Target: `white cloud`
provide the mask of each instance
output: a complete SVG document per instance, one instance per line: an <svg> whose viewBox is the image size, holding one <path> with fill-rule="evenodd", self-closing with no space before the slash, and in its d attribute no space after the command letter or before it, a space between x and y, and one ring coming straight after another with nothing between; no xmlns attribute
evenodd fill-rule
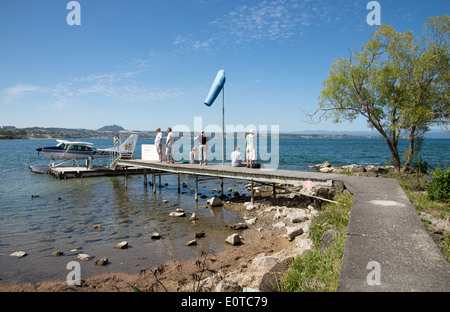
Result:
<svg viewBox="0 0 450 312"><path fill-rule="evenodd" d="M222 45L249 43L260 40L268 40L277 41L294 40L304 35L309 28L327 25L343 27L342 26L349 23L348 18L358 7L364 8L366 4L344 0L331 1L327 0L277 0L265 1L252 1L234 8L220 17L208 22L206 26L210 29L207 39L195 38L192 34L186 35L178 35L173 42L173 44L182 46L188 49L197 50L211 49L212 43L218 43Z"/></svg>
<svg viewBox="0 0 450 312"><path fill-rule="evenodd" d="M69 81L58 83L50 87L44 87L36 85L26 84L20 84L9 88L3 91L6 95L3 102L7 104L12 104L18 99L28 95L34 96L38 94L48 97L46 102L52 104L44 104L39 108L42 110L60 110L74 107L78 103L84 103L89 102L88 98L91 96L98 96L102 98L114 100L119 100L123 103L150 102L159 100L172 99L183 95L182 91L176 88L163 89L161 88L150 88L139 84L135 79L138 72L129 71L119 72L92 74L74 78ZM140 67L145 64L145 60L136 60L136 64ZM42 103L42 96L40 102Z"/></svg>
<svg viewBox="0 0 450 312"><path fill-rule="evenodd" d="M41 87L36 85L24 84L18 84L18 85L6 89L4 92L6 95L6 99L8 102L18 98L20 98L26 95L27 93L39 91L37 92L44 92L45 89Z"/></svg>

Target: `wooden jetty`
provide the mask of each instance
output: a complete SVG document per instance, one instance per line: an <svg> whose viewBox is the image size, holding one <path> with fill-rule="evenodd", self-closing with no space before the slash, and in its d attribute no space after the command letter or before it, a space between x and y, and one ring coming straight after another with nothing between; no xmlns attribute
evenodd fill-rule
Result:
<svg viewBox="0 0 450 312"><path fill-rule="evenodd" d="M47 165L31 165L30 168L32 172L44 174L48 174L58 179L83 178L93 177L108 176L116 176L132 174L143 174L145 171L145 169L129 167L125 168L118 167L114 170L112 170L107 166L95 166L90 169L84 166L65 166L51 167Z"/></svg>
<svg viewBox="0 0 450 312"><path fill-rule="evenodd" d="M159 186L161 187L161 175L174 174L178 176L178 192L180 192L180 175L187 175L195 178L195 200L198 201L198 182L213 179L221 179L221 194L224 194L223 189L223 179L244 180L251 182L251 201L254 202L254 186L258 184L263 185L271 185L273 190L273 196L276 197L276 189L283 185L303 186L308 181L313 182L317 186L325 186L329 187L333 185L332 175L315 172L308 172L284 170L270 170L262 168L232 167L230 163L223 164L215 163L204 165L181 163L168 164L164 161L162 162L150 160L134 159L121 159L116 161L113 169L109 166L95 166L89 169L83 166L55 167L51 167L43 165L34 165L29 167L33 172L46 173L51 175L58 179L81 178L107 176L116 176L120 175L125 176L125 187L127 187L127 181L128 175L139 174L144 174L144 186L148 185L147 175L151 174L153 191L156 194L156 179L159 178Z"/></svg>
<svg viewBox="0 0 450 312"><path fill-rule="evenodd" d="M312 181L314 185L329 186L333 186L333 180L329 179L330 175L325 175L321 173L283 170L269 170L262 168L232 167L231 164L218 164L214 163L206 165L180 163L168 164L165 162L153 161L138 159L131 159L127 160L123 159L118 161L118 165L127 168L136 168L145 169L144 178L144 183L147 184L147 173L151 174L152 180L153 192L156 192L156 177L159 177L159 183L161 186L161 174L174 174L178 175L178 190L180 190L180 175L187 175L195 177L195 199L198 200L198 183L200 180L213 179L221 179L221 189L223 195L223 179L227 179L246 180L251 182L251 198L253 203L253 190L254 182L261 184L268 184L273 186L273 193L275 198L277 185L281 184L298 186L303 185L307 181Z"/></svg>

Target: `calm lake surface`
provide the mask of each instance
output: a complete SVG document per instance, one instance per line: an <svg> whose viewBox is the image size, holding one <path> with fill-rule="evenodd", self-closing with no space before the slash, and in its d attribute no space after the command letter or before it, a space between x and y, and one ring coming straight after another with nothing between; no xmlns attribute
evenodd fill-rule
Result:
<svg viewBox="0 0 450 312"><path fill-rule="evenodd" d="M120 272L135 274L142 269L153 268L170 260L188 260L200 257L202 251L212 250L219 252L232 247L225 245L224 240L232 231L224 225L242 221L233 213L221 208L204 208L205 199L200 199L197 205L194 199L194 180L184 175L180 180L188 185L178 195L176 176L162 176L163 187L153 194L151 187L145 188L142 175L131 176L128 180L128 189L124 188L124 177L107 177L61 180L57 180L51 176L32 173L28 166L32 164L48 164L49 160L37 154L38 141L32 140L0 141L0 278L2 283L21 282L36 282L44 280L65 280L70 270L66 270L66 264L74 259L76 254L70 250L79 248L82 252L95 256L94 260L86 262L80 261L83 278L107 272ZM334 165L355 164L386 164L391 156L384 139L281 139L279 143L279 169L313 171L312 166L327 160ZM424 144L421 155L423 160L433 167L450 163L450 139L427 139ZM201 181L198 191L209 198L217 194L213 189L220 189L219 180ZM198 240L198 246L189 247L185 246L186 241L193 239L195 232L206 232L206 237ZM224 190L231 189L243 192L243 184L235 184L235 181L225 180ZM100 148L112 146L112 140L85 140ZM183 208L186 213L186 218L172 218L167 215L177 208ZM140 158L141 144L153 144L152 140L139 139L134 156ZM94 266L94 261L105 256L109 258L110 265L103 267ZM114 244L127 240L130 246L127 250L114 249ZM18 250L28 252L27 256L20 259L8 256ZM55 145L55 140L39 140L41 146ZM162 239L153 241L150 237L155 232L161 233ZM188 218L194 211L199 219L193 222ZM61 251L65 254L60 257L51 256L54 251ZM400 150L406 149L408 143L403 141ZM102 229L93 229L96 224L101 224ZM36 199L31 195L40 195Z"/></svg>

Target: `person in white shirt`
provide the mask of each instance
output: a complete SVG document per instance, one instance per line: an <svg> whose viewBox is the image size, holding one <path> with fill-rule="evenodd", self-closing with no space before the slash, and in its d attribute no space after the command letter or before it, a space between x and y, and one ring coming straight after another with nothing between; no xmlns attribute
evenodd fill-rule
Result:
<svg viewBox="0 0 450 312"><path fill-rule="evenodd" d="M159 160L161 163L162 159L162 136L161 129L159 128L156 129L157 134L155 140L155 142L156 150L159 156Z"/></svg>
<svg viewBox="0 0 450 312"><path fill-rule="evenodd" d="M202 131L200 136L198 137L199 147L199 165L202 165L202 157L204 161L204 165L207 165L207 161L208 143L208 139L205 135L204 131Z"/></svg>
<svg viewBox="0 0 450 312"><path fill-rule="evenodd" d="M233 167L240 167L241 165L241 157L240 148L238 147L236 147L235 152L234 150L231 154L231 163Z"/></svg>
<svg viewBox="0 0 450 312"><path fill-rule="evenodd" d="M166 147L167 163L174 163L173 150L173 146L174 140L172 130L171 128L167 128L167 132L168 134L166 140ZM170 161L170 157L172 156L172 161Z"/></svg>

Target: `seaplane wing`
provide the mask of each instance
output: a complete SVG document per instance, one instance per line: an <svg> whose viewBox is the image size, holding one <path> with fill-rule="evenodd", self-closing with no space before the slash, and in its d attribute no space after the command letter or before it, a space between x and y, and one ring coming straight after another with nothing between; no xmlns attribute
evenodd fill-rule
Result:
<svg viewBox="0 0 450 312"><path fill-rule="evenodd" d="M93 146L93 143L83 142L75 142L64 140L56 140L59 144L72 145L90 146Z"/></svg>

